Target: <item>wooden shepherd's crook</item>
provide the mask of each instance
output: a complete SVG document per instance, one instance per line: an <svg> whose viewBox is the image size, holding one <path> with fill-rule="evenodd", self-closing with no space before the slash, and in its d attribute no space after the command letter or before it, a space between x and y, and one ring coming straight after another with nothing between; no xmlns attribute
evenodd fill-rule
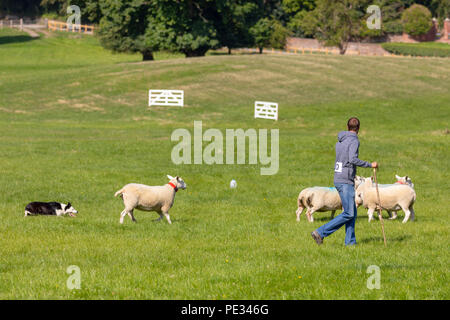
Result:
<svg viewBox="0 0 450 320"><path fill-rule="evenodd" d="M376 186L376 190L377 196L379 213L379 217L381 224L385 248L387 245L386 238L384 228L384 224L382 216L382 211L380 198L379 193L377 180L376 173L376 168L372 168L374 169L374 178Z"/></svg>

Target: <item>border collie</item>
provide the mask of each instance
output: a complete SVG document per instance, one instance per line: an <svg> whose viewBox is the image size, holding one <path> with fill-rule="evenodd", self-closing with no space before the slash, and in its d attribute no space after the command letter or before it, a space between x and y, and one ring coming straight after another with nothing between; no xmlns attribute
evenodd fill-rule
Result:
<svg viewBox="0 0 450 320"><path fill-rule="evenodd" d="M25 211L25 217L29 215L52 215L61 216L67 214L75 218L75 214L79 212L73 208L69 201L67 205L62 203L56 202L31 202L26 206Z"/></svg>

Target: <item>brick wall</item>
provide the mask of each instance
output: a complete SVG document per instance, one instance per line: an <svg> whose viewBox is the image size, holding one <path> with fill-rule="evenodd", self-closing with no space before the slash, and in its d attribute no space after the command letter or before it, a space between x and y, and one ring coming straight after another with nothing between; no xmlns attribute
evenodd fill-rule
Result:
<svg viewBox="0 0 450 320"><path fill-rule="evenodd" d="M430 41L437 41L436 36L438 32L438 23L436 19L433 19L433 25L427 34L422 35L418 36L412 36L405 33L402 34L402 41L400 42L408 42L410 43Z"/></svg>
<svg viewBox="0 0 450 320"><path fill-rule="evenodd" d="M375 55L380 55L389 54L379 44L375 43L370 43L350 42L347 49L347 54ZM287 40L286 48L291 49L303 50L314 49L321 49L325 50L326 47L321 44L318 40L314 39L310 39L293 37L289 37ZM335 47L333 47L328 49L339 50Z"/></svg>
<svg viewBox="0 0 450 320"><path fill-rule="evenodd" d="M444 28L443 37L445 41L446 39L447 43L450 39L450 19L447 18L444 23Z"/></svg>
<svg viewBox="0 0 450 320"><path fill-rule="evenodd" d="M450 19L447 18L444 23L442 30L439 30L438 22L433 18L433 26L427 34L422 36L416 37L410 36L404 33L403 34L400 39L397 37L393 38L389 37L391 42L411 42L434 41L445 42L450 44ZM440 32L440 36L438 35Z"/></svg>

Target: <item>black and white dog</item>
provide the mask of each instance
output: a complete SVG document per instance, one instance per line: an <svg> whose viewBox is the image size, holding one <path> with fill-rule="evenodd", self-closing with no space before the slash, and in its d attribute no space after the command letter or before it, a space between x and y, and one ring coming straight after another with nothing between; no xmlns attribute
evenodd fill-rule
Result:
<svg viewBox="0 0 450 320"><path fill-rule="evenodd" d="M61 216L67 214L75 218L75 214L79 212L73 208L69 202L67 205L62 203L56 202L31 202L26 206L25 211L25 217L29 215L52 215Z"/></svg>

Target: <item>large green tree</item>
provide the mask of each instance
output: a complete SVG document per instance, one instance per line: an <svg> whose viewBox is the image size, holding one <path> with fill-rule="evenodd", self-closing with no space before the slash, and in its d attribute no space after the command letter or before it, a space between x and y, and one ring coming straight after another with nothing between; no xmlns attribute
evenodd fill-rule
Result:
<svg viewBox="0 0 450 320"><path fill-rule="evenodd" d="M229 54L233 48L248 47L253 45L252 36L249 29L256 23L261 13L260 7L257 1L235 0L228 0L224 1L216 1L217 6L213 22L216 28L220 45L228 48Z"/></svg>
<svg viewBox="0 0 450 320"><path fill-rule="evenodd" d="M214 23L214 19L216 11L216 4L214 0L182 0L178 1L158 0L154 0L153 3L155 9L153 25L149 25L145 36L152 37L160 48L184 53L186 57L190 57L203 56L210 49L218 48L220 44L218 33Z"/></svg>
<svg viewBox="0 0 450 320"><path fill-rule="evenodd" d="M19 1L15 0L0 0L0 16L5 15L16 15L21 17L24 16L31 16L38 15L40 11L40 0L23 0Z"/></svg>
<svg viewBox="0 0 450 320"><path fill-rule="evenodd" d="M307 13L307 12L312 11L315 7L315 0L282 0L282 6L287 17L287 27L291 33L295 36L303 37L307 35L305 33L302 29L301 24L302 26L302 21Z"/></svg>
<svg viewBox="0 0 450 320"><path fill-rule="evenodd" d="M270 41L272 32L272 22L267 18L262 18L252 27L251 27L250 31L253 37L254 41L254 43L259 50L259 53L262 54L264 47L268 47L270 45Z"/></svg>
<svg viewBox="0 0 450 320"><path fill-rule="evenodd" d="M326 46L333 46L338 47L341 54L345 54L349 42L359 38L361 30L361 21L364 15L363 10L364 2L356 0L317 0L315 9L307 13L304 18L301 25L305 32L319 40Z"/></svg>
<svg viewBox="0 0 450 320"><path fill-rule="evenodd" d="M100 27L98 33L101 43L104 47L112 50L116 52L139 52L143 55L143 60L153 60L153 52L160 47L156 41L152 42L151 39L146 39L145 35L147 27L152 24L152 18L154 15L154 5L151 1L141 0L124 1L117 0L102 2L100 7L102 16L100 20Z"/></svg>

